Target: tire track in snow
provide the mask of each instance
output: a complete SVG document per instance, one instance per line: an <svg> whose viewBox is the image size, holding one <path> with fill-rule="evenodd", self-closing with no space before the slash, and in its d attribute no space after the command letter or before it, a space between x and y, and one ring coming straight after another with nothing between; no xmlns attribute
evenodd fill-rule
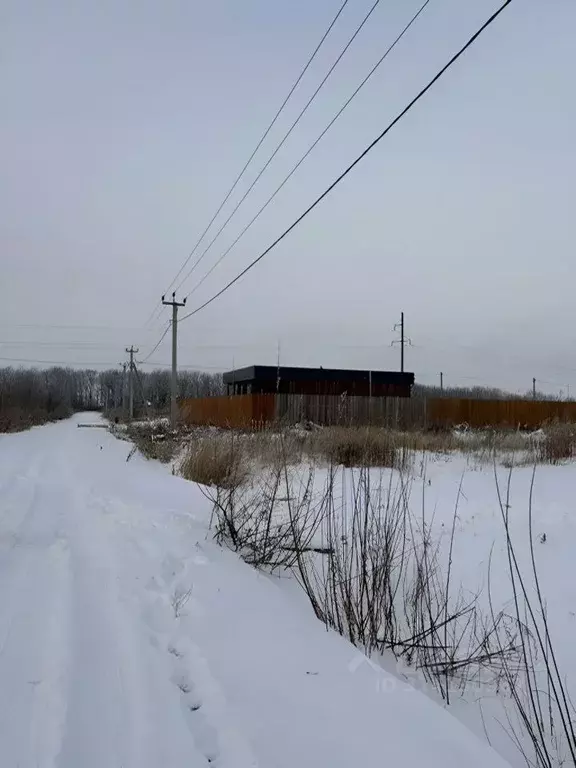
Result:
<svg viewBox="0 0 576 768"><path fill-rule="evenodd" d="M2 747L2 764L39 768L54 768L60 748L62 728L66 711L64 689L67 624L68 546L61 534L58 514L48 519L44 514L46 506L58 506L61 496L53 486L44 487L37 481L37 473L48 464L46 457L29 456L32 467L24 476L28 483L24 495L19 490L14 500L12 493L22 478L8 489L10 514L5 514L0 520L0 531L3 542L11 541L11 545L2 551L0 562L0 741Z"/></svg>
<svg viewBox="0 0 576 768"><path fill-rule="evenodd" d="M60 424L23 435L17 442L22 451L0 466L0 540L0 686L0 766L8 768L200 768L206 764L181 716L178 698L143 636L141 622L121 600L117 554L106 534L100 506L93 500L93 449L71 424Z"/></svg>

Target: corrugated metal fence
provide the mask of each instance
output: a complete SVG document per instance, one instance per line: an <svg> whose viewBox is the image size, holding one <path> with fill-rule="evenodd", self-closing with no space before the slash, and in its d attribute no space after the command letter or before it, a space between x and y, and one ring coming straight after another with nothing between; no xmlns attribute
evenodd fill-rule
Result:
<svg viewBox="0 0 576 768"><path fill-rule="evenodd" d="M191 425L207 425L228 428L239 428L258 429L275 422L275 394L269 394L265 395L240 395L182 399L179 403L181 416L184 422Z"/></svg>
<svg viewBox="0 0 576 768"><path fill-rule="evenodd" d="M295 424L308 421L316 424L349 426L370 425L399 429L445 428L465 423L472 427L536 428L550 421L576 422L576 402L513 400L485 400L444 398L424 398L344 397L324 395L267 395L242 395L185 399L180 401L182 420L191 425L209 425L228 428L261 429L274 424Z"/></svg>
<svg viewBox="0 0 576 768"><path fill-rule="evenodd" d="M465 423L472 427L484 427L489 426L518 428L537 428L548 422L576 422L576 402L517 400L488 400L446 398L448 399L428 399L428 421L433 426L451 426Z"/></svg>
<svg viewBox="0 0 576 768"><path fill-rule="evenodd" d="M281 423L294 424L308 421L316 424L329 425L351 426L368 424L397 429L424 428L427 423L426 411L427 401L421 397L417 399L385 397L348 397L317 395L295 395L281 394L276 396L276 420Z"/></svg>

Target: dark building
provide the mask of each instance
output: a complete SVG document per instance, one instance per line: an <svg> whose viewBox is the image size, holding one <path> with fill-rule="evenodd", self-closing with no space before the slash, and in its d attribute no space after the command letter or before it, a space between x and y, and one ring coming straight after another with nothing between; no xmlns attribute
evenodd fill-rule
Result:
<svg viewBox="0 0 576 768"><path fill-rule="evenodd" d="M413 373L388 371L349 370L314 368L263 366L252 366L224 373L223 378L228 394L261 394L270 393L320 395L329 395L410 397L415 378Z"/></svg>

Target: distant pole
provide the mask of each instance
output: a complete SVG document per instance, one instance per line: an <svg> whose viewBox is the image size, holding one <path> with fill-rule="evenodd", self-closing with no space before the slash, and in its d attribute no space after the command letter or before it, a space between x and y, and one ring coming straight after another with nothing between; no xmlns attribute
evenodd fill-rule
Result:
<svg viewBox="0 0 576 768"><path fill-rule="evenodd" d="M404 312L401 312L401 321L400 325L401 335L401 372L404 372L404 347L405 343L404 330Z"/></svg>
<svg viewBox="0 0 576 768"><path fill-rule="evenodd" d="M134 364L134 354L138 353L140 349L135 349L132 344L130 349L126 348L126 352L130 355L129 368L129 412L128 416L130 421L133 419L134 411L134 384L133 380Z"/></svg>
<svg viewBox="0 0 576 768"><path fill-rule="evenodd" d="M276 390L276 394L279 394L280 382L280 356L281 350L280 343L280 339L278 339L277 350L277 371Z"/></svg>
<svg viewBox="0 0 576 768"><path fill-rule="evenodd" d="M400 331L400 339L396 339L392 341L392 346L400 343L401 353L400 369L403 374L404 370L404 365L405 345L411 345L411 340L405 336L404 312L401 312L401 318L400 323L395 324L393 331Z"/></svg>
<svg viewBox="0 0 576 768"><path fill-rule="evenodd" d="M172 306L172 363L171 386L171 405L170 418L172 430L177 427L178 417L178 409L177 398L178 394L177 373L177 337L178 315L178 308L186 305L186 298L181 302L176 302L175 292L172 292L172 301L166 301L164 296L162 296L162 305Z"/></svg>
<svg viewBox="0 0 576 768"><path fill-rule="evenodd" d="M440 389L442 393L444 388L443 385L443 372L440 372Z"/></svg>
<svg viewBox="0 0 576 768"><path fill-rule="evenodd" d="M533 400L536 400L536 378L533 378L533 396Z"/></svg>
<svg viewBox="0 0 576 768"><path fill-rule="evenodd" d="M116 406L121 405L122 411L125 417L127 412L126 395L126 373L127 363L122 361L121 365L123 370L121 384L121 403L116 402Z"/></svg>

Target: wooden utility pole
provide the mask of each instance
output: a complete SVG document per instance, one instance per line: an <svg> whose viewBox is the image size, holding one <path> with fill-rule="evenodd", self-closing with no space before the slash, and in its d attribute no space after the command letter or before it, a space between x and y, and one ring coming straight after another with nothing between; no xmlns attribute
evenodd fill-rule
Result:
<svg viewBox="0 0 576 768"><path fill-rule="evenodd" d="M440 389L442 393L444 388L443 385L443 372L440 372Z"/></svg>
<svg viewBox="0 0 576 768"><path fill-rule="evenodd" d="M533 387L532 392L533 390L533 400L536 400L536 378L533 378Z"/></svg>
<svg viewBox="0 0 576 768"><path fill-rule="evenodd" d="M128 349L127 347L126 350L130 357L129 366L129 417L130 422L133 418L134 412L134 383L133 379L134 369L134 354L138 353L140 349L136 349L132 346Z"/></svg>
<svg viewBox="0 0 576 768"><path fill-rule="evenodd" d="M175 292L172 292L172 301L166 301L164 294L162 297L162 304L172 307L172 364L171 387L171 408L170 415L171 427L175 430L178 420L178 411L177 398L178 394L177 377L177 336L178 314L178 309L186 305L186 298L181 302L176 301Z"/></svg>

